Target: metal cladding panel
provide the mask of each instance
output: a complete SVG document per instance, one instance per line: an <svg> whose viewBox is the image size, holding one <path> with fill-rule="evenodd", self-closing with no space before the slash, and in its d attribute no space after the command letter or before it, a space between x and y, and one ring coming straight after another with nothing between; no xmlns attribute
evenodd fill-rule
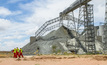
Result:
<svg viewBox="0 0 107 65"><path fill-rule="evenodd" d="M99 35L102 36L103 36L104 32L104 25L100 25L102 26L99 26Z"/></svg>
<svg viewBox="0 0 107 65"><path fill-rule="evenodd" d="M73 4L62 12L61 11L60 16L65 15L74 10L81 6L86 4L87 3L91 1L92 0L76 0Z"/></svg>

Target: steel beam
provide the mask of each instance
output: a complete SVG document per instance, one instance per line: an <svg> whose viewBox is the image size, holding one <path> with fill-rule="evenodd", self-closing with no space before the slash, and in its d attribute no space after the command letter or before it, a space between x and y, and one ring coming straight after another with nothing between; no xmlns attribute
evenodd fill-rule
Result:
<svg viewBox="0 0 107 65"><path fill-rule="evenodd" d="M60 17L56 17L58 18L55 18L46 22L35 32L35 36L38 37L41 32L49 25L54 23L60 21Z"/></svg>
<svg viewBox="0 0 107 65"><path fill-rule="evenodd" d="M54 29L61 26L60 25L59 23L57 24L56 24L52 26L48 27L43 30L39 36L43 36L46 32Z"/></svg>
<svg viewBox="0 0 107 65"><path fill-rule="evenodd" d="M103 40L102 39L103 43L103 46L104 54L107 54L107 0L105 0L105 17L104 30L104 35L102 36Z"/></svg>
<svg viewBox="0 0 107 65"><path fill-rule="evenodd" d="M86 4L84 8L84 20L85 34L85 46L87 50L87 53L95 53L96 50L95 45L95 38L94 25L94 20L93 9L93 5L87 4Z"/></svg>
<svg viewBox="0 0 107 65"><path fill-rule="evenodd" d="M69 7L62 12L61 11L60 16L64 16L73 11L81 6L86 4L87 3L91 1L92 0L77 0L71 5L69 6L71 7Z"/></svg>
<svg viewBox="0 0 107 65"><path fill-rule="evenodd" d="M83 20L80 20L77 18L75 17L70 15L66 15L65 17L61 18L60 17L57 17L57 18L53 19L46 22L36 31L35 35L37 37L40 36L46 33L46 32L51 30L51 28L53 29L55 27L55 28L59 26L65 25L63 24L63 20L69 20L69 21L72 21L76 23L78 22L78 19L80 22L84 22ZM59 24L48 27L50 25L54 23L56 23L59 22ZM70 23L69 25L71 25ZM74 26L74 25L73 25ZM48 27L48 28L47 27Z"/></svg>

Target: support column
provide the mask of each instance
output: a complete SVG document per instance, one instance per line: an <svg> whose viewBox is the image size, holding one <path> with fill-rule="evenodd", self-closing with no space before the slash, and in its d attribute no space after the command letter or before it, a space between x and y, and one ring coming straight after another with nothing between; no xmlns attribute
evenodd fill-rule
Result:
<svg viewBox="0 0 107 65"><path fill-rule="evenodd" d="M93 5L87 4L86 4L84 8L84 27L86 31L85 32L85 46L87 50L87 53L95 53L96 50L95 45L95 38L94 25L94 20L93 9Z"/></svg>
<svg viewBox="0 0 107 65"><path fill-rule="evenodd" d="M102 38L104 39L102 40L103 42L103 48L104 54L107 54L107 0L106 0L105 7L105 17L104 30L104 34Z"/></svg>
<svg viewBox="0 0 107 65"><path fill-rule="evenodd" d="M63 26L63 20L64 16L65 15L61 16L62 12L60 14L60 19L59 26Z"/></svg>

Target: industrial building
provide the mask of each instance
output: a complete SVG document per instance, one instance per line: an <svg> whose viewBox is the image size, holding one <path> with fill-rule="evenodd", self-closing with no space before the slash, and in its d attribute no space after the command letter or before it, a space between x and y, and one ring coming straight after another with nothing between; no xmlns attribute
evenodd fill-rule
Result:
<svg viewBox="0 0 107 65"><path fill-rule="evenodd" d="M72 4L68 7L68 8L61 12L60 11L59 17L57 17L46 22L36 31L35 36L30 37L30 42L22 48L24 50L24 54L34 54L38 49L38 53L41 54L47 54L58 53L62 54L66 52L66 53L70 53L83 54L90 53L94 54L99 53L106 54L107 52L107 41L106 43L107 33L106 35L107 29L106 18L105 16L105 21L104 25L96 26L94 26L94 19L93 4L89 4L89 2L92 0L77 0ZM76 9L80 9L79 10L78 18L76 18L74 12ZM45 33L49 31L52 30L50 33L46 34ZM58 28L55 30L53 29Z"/></svg>

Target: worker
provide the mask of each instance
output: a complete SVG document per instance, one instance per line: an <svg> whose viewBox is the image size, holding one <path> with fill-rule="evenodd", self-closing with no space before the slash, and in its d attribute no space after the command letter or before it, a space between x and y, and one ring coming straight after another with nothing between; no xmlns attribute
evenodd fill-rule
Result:
<svg viewBox="0 0 107 65"><path fill-rule="evenodd" d="M23 54L22 53L23 51L20 47L20 49L19 52L20 50L19 59L21 55L23 59Z"/></svg>
<svg viewBox="0 0 107 65"><path fill-rule="evenodd" d="M39 55L39 46L36 51L36 54Z"/></svg>
<svg viewBox="0 0 107 65"><path fill-rule="evenodd" d="M37 49L35 54L37 55L38 54L38 50Z"/></svg>
<svg viewBox="0 0 107 65"><path fill-rule="evenodd" d="M12 51L14 54L14 56L12 57L17 58L16 56L17 54L16 53L16 49L15 47L13 51Z"/></svg>
<svg viewBox="0 0 107 65"><path fill-rule="evenodd" d="M18 56L19 58L19 48L17 46L16 53L16 58Z"/></svg>

